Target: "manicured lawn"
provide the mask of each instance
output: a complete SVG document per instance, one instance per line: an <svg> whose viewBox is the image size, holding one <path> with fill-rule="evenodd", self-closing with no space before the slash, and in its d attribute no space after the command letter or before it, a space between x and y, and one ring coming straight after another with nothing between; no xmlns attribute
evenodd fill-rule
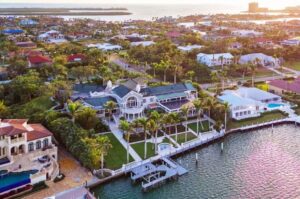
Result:
<svg viewBox="0 0 300 199"><path fill-rule="evenodd" d="M204 121L203 123L202 121L202 126L200 122L199 123L199 131L201 132L205 132L209 131L209 123L208 121ZM188 127L193 130L193 131L197 133L197 123L190 123L192 124L188 124ZM203 129L202 127L203 124Z"/></svg>
<svg viewBox="0 0 300 199"><path fill-rule="evenodd" d="M300 71L300 61L292 61L285 63L285 66L292 69Z"/></svg>
<svg viewBox="0 0 300 199"><path fill-rule="evenodd" d="M111 133L105 135L110 139L112 146L112 147L109 151L107 156L105 158L105 167L111 169L117 169L121 167L122 167L122 165L127 163L127 152L126 150L121 144L115 136ZM130 155L130 162L134 160L133 159Z"/></svg>
<svg viewBox="0 0 300 199"><path fill-rule="evenodd" d="M137 152L140 157L144 159L144 142L140 142L142 143L133 144L131 145L133 149ZM152 143L147 143L147 158L149 158L153 156L155 156L154 144Z"/></svg>
<svg viewBox="0 0 300 199"><path fill-rule="evenodd" d="M232 121L234 120L229 121L228 126L227 124L228 129L233 129L238 128L244 126L260 123L268 122L277 119L282 119L288 117L281 112L279 111L274 111L272 112L268 112L261 115L261 117L256 118L252 118L239 121Z"/></svg>
<svg viewBox="0 0 300 199"><path fill-rule="evenodd" d="M185 133L181 133L183 134L179 134L177 138L177 143L180 144L184 143L185 141ZM193 139L197 138L193 133L189 132L187 134L187 141L193 140ZM176 142L176 136L174 135L172 136L171 136Z"/></svg>

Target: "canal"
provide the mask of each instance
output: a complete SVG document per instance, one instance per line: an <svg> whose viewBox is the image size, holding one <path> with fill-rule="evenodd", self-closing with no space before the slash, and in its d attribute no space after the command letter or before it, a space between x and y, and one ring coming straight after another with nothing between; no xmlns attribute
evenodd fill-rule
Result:
<svg viewBox="0 0 300 199"><path fill-rule="evenodd" d="M141 198L150 199L159 199L208 198L243 198L276 198L280 199L287 198L300 198L300 128L293 125L283 125L277 127L252 131L245 133L237 133L227 136L224 140L224 151L221 152L220 142L218 142L180 157L176 161L189 170L189 173L179 178L178 181L169 182L161 187L150 192L144 193L141 190L140 184L132 185L130 179L125 177L95 188L91 190L94 194L102 199L137 199ZM199 161L196 166L195 155L197 152Z"/></svg>

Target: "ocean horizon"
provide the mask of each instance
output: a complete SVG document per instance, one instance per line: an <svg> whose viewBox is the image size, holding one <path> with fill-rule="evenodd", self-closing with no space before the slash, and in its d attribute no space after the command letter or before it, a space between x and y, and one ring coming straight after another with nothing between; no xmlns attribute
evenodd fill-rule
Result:
<svg viewBox="0 0 300 199"><path fill-rule="evenodd" d="M238 4L231 5L227 4L171 4L173 5L167 4L160 5L152 4L51 4L45 3L47 4L39 3L41 4L8 3L0 3L0 8L62 8L96 8L94 7L105 8L118 7L127 8L133 15L123 16L69 16L63 18L91 18L100 20L111 21L139 20L137 19L145 20L150 20L154 18L159 17L169 16L176 17L203 14L207 15L212 14L217 14L221 13L226 14L232 14L239 13L247 9L247 5L242 6Z"/></svg>

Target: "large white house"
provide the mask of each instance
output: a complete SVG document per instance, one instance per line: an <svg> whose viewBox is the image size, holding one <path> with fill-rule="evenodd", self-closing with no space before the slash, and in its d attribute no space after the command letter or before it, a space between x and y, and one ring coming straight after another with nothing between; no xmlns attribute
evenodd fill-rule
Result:
<svg viewBox="0 0 300 199"><path fill-rule="evenodd" d="M256 88L250 88L242 87L236 90L227 90L222 93L218 98L221 102L230 104L230 114L232 118L236 120L240 120L260 116L262 112L272 110L276 107L277 108L281 107L282 100L281 97L268 92L266 92Z"/></svg>
<svg viewBox="0 0 300 199"><path fill-rule="evenodd" d="M50 31L40 34L37 39L40 41L42 41L46 43L52 43L57 44L67 42L67 39L66 41L65 36L58 31L54 30L50 30Z"/></svg>
<svg viewBox="0 0 300 199"><path fill-rule="evenodd" d="M98 43L96 44L90 44L86 46L89 48L97 48L103 51L108 51L121 50L122 48L122 46L118 45L116 45L108 43Z"/></svg>
<svg viewBox="0 0 300 199"><path fill-rule="evenodd" d="M225 65L229 65L232 64L233 60L233 55L230 53L211 54L209 54L199 53L197 56L197 61L200 63L207 65L209 67Z"/></svg>
<svg viewBox="0 0 300 199"><path fill-rule="evenodd" d="M42 181L53 179L59 174L59 167L57 161L57 147L52 142L52 133L40 124L28 124L27 120L21 119L0 120L0 170L5 173L0 172L1 180L7 179L8 184L4 186L4 185L0 183L0 196L8 193L13 190L25 190L31 186ZM16 176L21 175L14 180L10 180L12 175Z"/></svg>
<svg viewBox="0 0 300 199"><path fill-rule="evenodd" d="M81 98L82 103L86 106L91 107L97 110L99 116L104 118L105 114L105 104L109 101L114 101L118 106L115 111L115 115L119 117L123 117L128 120L133 120L137 118L145 116L145 110L150 109L161 109L166 112L180 112L180 108L184 105L187 104L196 98L197 94L197 90L189 83L183 83L173 84L165 86L149 87L135 80L129 80L123 84L119 85L113 85L109 81L105 89L96 91L89 91L89 97ZM75 96L79 96L77 92ZM85 96L87 95L80 95Z"/></svg>
<svg viewBox="0 0 300 199"><path fill-rule="evenodd" d="M262 34L264 33L253 30L235 30L230 33L233 35L239 37L256 37L264 35Z"/></svg>
<svg viewBox="0 0 300 199"><path fill-rule="evenodd" d="M253 63L254 64L259 64L266 67L275 67L275 68L280 66L280 59L269 56L262 53L252 53L254 54L249 54L241 56L239 62L241 64Z"/></svg>

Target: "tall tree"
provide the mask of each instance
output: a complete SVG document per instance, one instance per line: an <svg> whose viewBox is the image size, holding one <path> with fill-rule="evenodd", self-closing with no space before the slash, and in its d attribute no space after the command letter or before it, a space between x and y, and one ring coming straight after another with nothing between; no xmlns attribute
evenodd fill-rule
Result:
<svg viewBox="0 0 300 199"><path fill-rule="evenodd" d="M121 120L119 126L120 130L122 130L125 135L127 143L127 163L129 163L129 153L130 141L130 137L133 130L132 125L125 120Z"/></svg>
<svg viewBox="0 0 300 199"><path fill-rule="evenodd" d="M99 148L101 155L101 174L103 178L104 175L103 171L104 165L104 158L108 153L109 149L111 149L113 147L108 137L106 136L100 136L96 138L96 142L98 146L95 147Z"/></svg>

